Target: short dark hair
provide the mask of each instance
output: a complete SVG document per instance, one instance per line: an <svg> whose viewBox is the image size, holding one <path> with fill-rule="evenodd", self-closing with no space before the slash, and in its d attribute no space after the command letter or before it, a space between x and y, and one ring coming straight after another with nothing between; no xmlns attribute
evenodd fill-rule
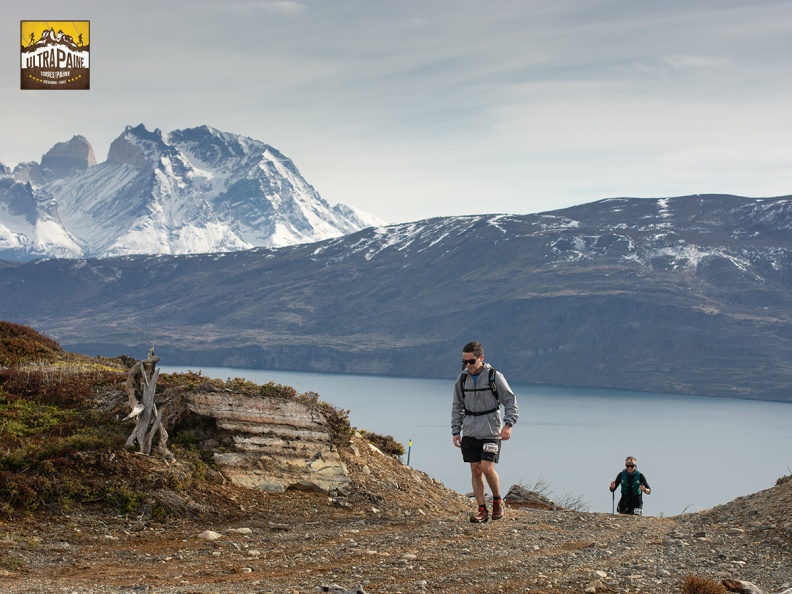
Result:
<svg viewBox="0 0 792 594"><path fill-rule="evenodd" d="M478 342L469 342L463 347L462 352L465 353L473 353L477 358L483 356L484 352L483 346Z"/></svg>

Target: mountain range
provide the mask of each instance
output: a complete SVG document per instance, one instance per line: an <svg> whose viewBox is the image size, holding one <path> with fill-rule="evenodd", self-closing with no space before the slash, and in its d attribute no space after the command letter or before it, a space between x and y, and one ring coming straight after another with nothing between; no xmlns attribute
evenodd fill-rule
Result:
<svg viewBox="0 0 792 594"><path fill-rule="evenodd" d="M153 344L164 364L209 365L454 379L459 369L461 346L472 339L483 342L487 359L511 381L787 401L792 397L792 197L755 199L726 195L694 195L662 199L610 199L540 214L445 217L369 229L313 243L224 253L174 256L129 256L103 259L0 262L0 318L33 326L71 349L90 354L143 356Z"/></svg>
<svg viewBox="0 0 792 594"><path fill-rule="evenodd" d="M49 257L68 258L108 257L131 254L177 254L227 252L261 246L276 247L336 237L383 223L371 215L342 204L331 207L301 175L291 160L264 142L205 126L171 132L149 131L142 125L128 128L111 143L106 161L97 164L91 144L81 135L55 145L40 161L18 164L14 169L0 164L0 259L20 261Z"/></svg>

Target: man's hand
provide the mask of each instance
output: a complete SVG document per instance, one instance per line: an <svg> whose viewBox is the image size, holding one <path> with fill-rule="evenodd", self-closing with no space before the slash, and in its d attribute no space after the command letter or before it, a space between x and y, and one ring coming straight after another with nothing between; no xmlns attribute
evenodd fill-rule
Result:
<svg viewBox="0 0 792 594"><path fill-rule="evenodd" d="M511 435L511 427L508 425L504 425L500 433L500 438L505 441L506 440L510 439Z"/></svg>
<svg viewBox="0 0 792 594"><path fill-rule="evenodd" d="M453 445L456 447L461 447L461 436L458 434L454 435L453 436Z"/></svg>
<svg viewBox="0 0 792 594"><path fill-rule="evenodd" d="M640 485L640 490L645 493L649 495L650 489L646 488L644 485Z"/></svg>
<svg viewBox="0 0 792 594"><path fill-rule="evenodd" d="M611 492L615 491L616 487L616 483L613 481L611 481L609 488Z"/></svg>

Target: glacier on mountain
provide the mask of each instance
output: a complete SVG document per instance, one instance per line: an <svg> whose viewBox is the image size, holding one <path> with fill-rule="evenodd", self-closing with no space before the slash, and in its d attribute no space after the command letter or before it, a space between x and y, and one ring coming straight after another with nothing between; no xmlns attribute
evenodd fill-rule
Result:
<svg viewBox="0 0 792 594"><path fill-rule="evenodd" d="M0 164L0 259L27 260L45 257L80 258L143 254L179 254L225 252L261 247L279 247L339 237L365 228L385 224L375 217L341 203L331 207L301 175L293 162L273 147L254 139L203 126L164 134L159 130L149 131L142 125L128 128L111 144L106 161L96 164L90 144L81 136L57 145L42 157L41 164L33 162L17 165L13 171Z"/></svg>

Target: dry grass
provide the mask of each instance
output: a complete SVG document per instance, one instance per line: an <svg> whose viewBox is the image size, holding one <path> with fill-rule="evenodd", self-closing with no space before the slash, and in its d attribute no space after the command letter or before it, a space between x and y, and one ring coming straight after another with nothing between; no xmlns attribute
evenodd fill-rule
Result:
<svg viewBox="0 0 792 594"><path fill-rule="evenodd" d="M726 594L726 588L721 584L711 579L697 577L689 574L685 577L680 591L684 594Z"/></svg>

